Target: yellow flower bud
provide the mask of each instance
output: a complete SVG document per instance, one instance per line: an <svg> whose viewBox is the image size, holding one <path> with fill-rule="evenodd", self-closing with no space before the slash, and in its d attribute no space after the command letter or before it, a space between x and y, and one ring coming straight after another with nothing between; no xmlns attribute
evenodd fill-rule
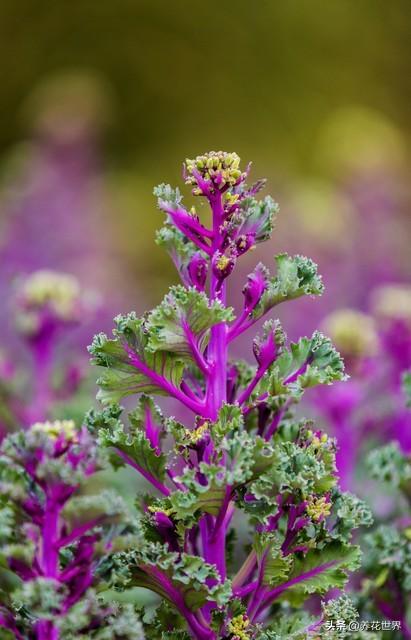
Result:
<svg viewBox="0 0 411 640"><path fill-rule="evenodd" d="M317 497L312 497L307 504L306 511L310 518L315 521L319 521L323 517L330 515L331 509L331 503L327 501L325 497L315 498Z"/></svg>
<svg viewBox="0 0 411 640"><path fill-rule="evenodd" d="M75 442L78 440L78 433L75 424L73 420L57 420L52 422L48 421L42 423L38 422L31 426L31 431L45 434L54 440L61 436L70 441Z"/></svg>
<svg viewBox="0 0 411 640"><path fill-rule="evenodd" d="M250 626L249 618L245 615L240 615L233 617L229 623L228 628L229 632L236 638L239 640L249 640L250 637L246 629Z"/></svg>
<svg viewBox="0 0 411 640"><path fill-rule="evenodd" d="M22 296L26 304L33 307L40 307L47 304L51 306L56 315L63 319L70 319L74 313L76 304L80 295L80 287L76 278L71 275L45 270L40 270L35 272L26 279L22 288Z"/></svg>

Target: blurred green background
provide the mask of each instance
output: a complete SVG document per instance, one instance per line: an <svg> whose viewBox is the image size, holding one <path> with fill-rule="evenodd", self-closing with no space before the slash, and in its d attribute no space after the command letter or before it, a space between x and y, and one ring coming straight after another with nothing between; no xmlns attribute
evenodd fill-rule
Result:
<svg viewBox="0 0 411 640"><path fill-rule="evenodd" d="M115 242L127 270L149 304L155 302L173 276L168 259L153 244L154 231L162 222L155 210L152 187L159 182L179 182L181 161L204 151L219 148L238 151L244 162L253 159L255 177L268 176L271 191L285 205L272 250L281 249L298 227L307 254L317 243L342 242L346 234L355 233L338 189L351 174L385 171L400 183L402 213L396 223L399 237L408 226L409 143L411 135L411 5L409 1L358 0L222 1L217 3L153 0L82 1L2 0L0 7L0 152L3 170L3 185L8 183L14 150L25 139L36 139L43 116L52 120L54 111L44 108L48 100L68 122L80 112L97 135Z"/></svg>

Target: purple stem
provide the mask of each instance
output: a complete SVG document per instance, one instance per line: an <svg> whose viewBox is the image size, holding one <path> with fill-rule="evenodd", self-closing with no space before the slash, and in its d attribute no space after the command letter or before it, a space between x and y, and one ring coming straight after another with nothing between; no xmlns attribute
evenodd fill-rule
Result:
<svg viewBox="0 0 411 640"><path fill-rule="evenodd" d="M261 601L265 594L267 590L263 583L266 564L268 555L270 554L271 549L269 546L264 552L259 562L258 563L258 567L257 586L252 597L251 598L247 610L248 615L252 621L253 620L259 609Z"/></svg>
<svg viewBox="0 0 411 640"><path fill-rule="evenodd" d="M186 620L193 638L197 640L216 640L214 632L208 627L203 626L194 613L190 611L185 603L184 598L180 591L175 587L171 580L158 569L155 567L151 566L143 568L159 585L161 590L164 591L173 602L182 615Z"/></svg>
<svg viewBox="0 0 411 640"><path fill-rule="evenodd" d="M246 389L242 393L237 401L240 406L244 404L249 398L255 388L261 379L267 371L269 365L265 365L260 367L259 367L255 376Z"/></svg>
<svg viewBox="0 0 411 640"><path fill-rule="evenodd" d="M164 201L162 201L162 209L171 216L175 216L182 221L185 227L187 226L193 230L196 233L207 238L212 239L213 237L213 231L208 229L201 224L198 219L196 220L187 210L182 207L177 207L173 209L173 207Z"/></svg>
<svg viewBox="0 0 411 640"><path fill-rule="evenodd" d="M136 470L150 483L160 492L167 497L170 495L170 491L164 484L157 480L154 476L144 469L133 460L125 453L119 449L115 448L116 453L126 464L130 466Z"/></svg>
<svg viewBox="0 0 411 640"><path fill-rule="evenodd" d="M209 419L216 420L220 409L226 401L227 359L227 330L226 323L220 323L212 327L207 353L210 374L207 379L206 392L206 403ZM225 547L226 527L224 523L225 511L221 518L217 527L212 516L206 516L201 527L204 557L206 561L216 566L222 580L226 578L226 568ZM224 217L222 194L217 190L209 199L213 217L213 234L212 251L213 255L220 250L222 240L220 232L220 228ZM210 300L219 300L225 305L226 293L226 283L220 280L212 271L210 283ZM223 510L228 507L229 499L226 495L226 499L223 504Z"/></svg>
<svg viewBox="0 0 411 640"><path fill-rule="evenodd" d="M163 389L182 403L195 413L200 415L204 415L205 407L202 403L194 401L174 385L162 376L151 369L143 362L140 359L130 348L125 347L132 365L152 381L157 386Z"/></svg>
<svg viewBox="0 0 411 640"><path fill-rule="evenodd" d="M227 333L227 342L229 343L242 333L242 327L244 322L248 317L250 313L246 310L244 308L241 314L230 327Z"/></svg>
<svg viewBox="0 0 411 640"><path fill-rule="evenodd" d="M42 553L41 564L43 571L43 575L53 579L57 578L58 572L58 566L59 556L57 540L58 538L58 532L59 510L55 502L52 498L47 498L45 509L42 534Z"/></svg>
<svg viewBox="0 0 411 640"><path fill-rule="evenodd" d="M161 452L159 444L160 435L160 431L158 427L154 422L151 413L149 405L146 405L145 412L145 432L146 436L150 443L152 447L156 452L159 456Z"/></svg>
<svg viewBox="0 0 411 640"><path fill-rule="evenodd" d="M188 397L197 402L199 401L202 402L198 397L196 394L187 383L184 379L181 383L181 389Z"/></svg>
<svg viewBox="0 0 411 640"><path fill-rule="evenodd" d="M261 606L258 611L259 613L272 604L273 601L277 598L285 591L292 586L319 574L325 571L336 564L336 560L319 566L294 578L288 581L266 593L263 599Z"/></svg>
<svg viewBox="0 0 411 640"><path fill-rule="evenodd" d="M55 627L53 622L48 620L40 620L35 626L37 640L59 640L59 630Z"/></svg>
<svg viewBox="0 0 411 640"><path fill-rule="evenodd" d="M41 556L39 564L41 566L43 576L54 580L58 579L59 567L58 535L59 523L59 508L52 497L47 497L45 507L42 531L42 537ZM48 620L40 620L35 624L36 640L59 640L59 631L52 621Z"/></svg>
<svg viewBox="0 0 411 640"><path fill-rule="evenodd" d="M68 535L58 541L58 548L62 548L70 544L93 528L97 526L104 520L104 516L101 516L90 521L73 529Z"/></svg>
<svg viewBox="0 0 411 640"><path fill-rule="evenodd" d="M209 255L211 254L210 246L205 243L199 236L208 234L208 231L199 224L192 220L190 215L182 209L180 210L176 210L162 200L161 205L162 210L169 214L177 228L189 238L196 246Z"/></svg>
<svg viewBox="0 0 411 640"><path fill-rule="evenodd" d="M278 411L271 422L264 436L264 440L269 441L276 431L280 422L281 417L283 412L279 411Z"/></svg>
<svg viewBox="0 0 411 640"><path fill-rule="evenodd" d="M311 357L305 362L304 362L302 366L288 377L284 380L284 384L288 384L292 382L296 381L299 376L304 374L308 367L310 363Z"/></svg>
<svg viewBox="0 0 411 640"><path fill-rule="evenodd" d="M243 598L248 595L258 587L258 581L253 581L247 585L233 590L233 593L236 598Z"/></svg>
<svg viewBox="0 0 411 640"><path fill-rule="evenodd" d="M231 496L232 492L232 488L229 484L226 488L226 491L223 503L220 509L215 523L214 528L212 535L213 538L218 536L219 530L222 526L224 524L228 508L230 504Z"/></svg>

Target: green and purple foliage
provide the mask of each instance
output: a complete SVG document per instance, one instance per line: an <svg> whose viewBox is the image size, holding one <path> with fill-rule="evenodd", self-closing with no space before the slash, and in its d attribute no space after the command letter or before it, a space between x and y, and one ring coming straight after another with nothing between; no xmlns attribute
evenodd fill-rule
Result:
<svg viewBox="0 0 411 640"><path fill-rule="evenodd" d="M392 504L398 503L397 508L391 510L389 517L364 538L364 560L362 569L364 576L360 589L356 596L357 606L364 616L382 617L388 620L396 620L401 622L401 632L388 637L410 640L411 636L411 516L410 512L411 502L411 457L400 449L398 442L393 442L370 453L367 460L371 476L400 494L397 500L395 494L390 495ZM409 373L404 378L406 389L409 384Z"/></svg>
<svg viewBox="0 0 411 640"><path fill-rule="evenodd" d="M392 284L378 287L372 293L373 302L370 314L351 309L340 309L329 315L323 321L324 327L343 356L350 378L346 384L338 384L330 388L321 388L309 398L311 412L320 418L343 445L337 453L337 464L341 484L344 489L353 489L356 485L356 476L361 458L376 444L397 441L404 454L411 453L411 412L404 401L403 374L411 365L411 288L406 285ZM409 375L404 378L406 383Z"/></svg>
<svg viewBox="0 0 411 640"><path fill-rule="evenodd" d="M0 448L0 523L1 527L0 574L0 638L21 640L96 639L103 640L107 638L139 640L143 637L141 626L132 608L127 606L122 609L105 604L98 598L96 574L102 558L106 559L115 547L116 539L123 529L125 507L119 497L108 491L95 495L82 494L81 489L101 467L102 462L95 443L86 429L77 430L72 420L36 423L28 430L8 436Z"/></svg>
<svg viewBox="0 0 411 640"><path fill-rule="evenodd" d="M166 214L166 223L158 234L158 243L169 251L183 283L172 287L159 306L139 319L135 313L116 317L113 338L97 334L90 349L93 363L101 367L99 399L108 405L102 412L89 412L88 428L108 450L114 467L131 466L151 484L155 493L139 497L139 542L111 555L104 567L104 581L118 590L139 586L155 591L163 601L155 613L142 615L146 634L152 640L195 638L199 640L271 640L285 638L323 637L322 624L328 615L326 607L317 617L309 617L304 608L308 599L345 587L349 572L359 567L359 548L351 544L352 530L371 521L370 511L360 500L339 490L335 462L336 442L295 415L295 408L307 389L345 379L343 362L328 338L318 332L290 344L278 320L266 320L252 343L256 365L230 360L230 344L280 304L300 297L321 295L324 289L315 264L302 256L277 255L275 275L260 263L249 276L243 290L243 307L237 315L226 304L228 280L241 256L270 237L277 206L271 198L256 199L265 182L246 185L250 167L243 171L236 153L212 152L185 162L184 178L194 194L211 207L211 226L194 208L186 209L179 190L164 184L155 189L160 210ZM178 401L193 417L185 424L163 415L150 396L168 396ZM129 396L139 396L137 406L124 417L118 402ZM235 541L238 529L246 534L245 553Z"/></svg>

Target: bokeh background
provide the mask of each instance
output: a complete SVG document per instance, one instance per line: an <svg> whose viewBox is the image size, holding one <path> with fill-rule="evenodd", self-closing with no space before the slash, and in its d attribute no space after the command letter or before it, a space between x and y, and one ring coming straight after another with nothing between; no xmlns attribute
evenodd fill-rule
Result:
<svg viewBox="0 0 411 640"><path fill-rule="evenodd" d="M211 149L236 150L245 162L253 159L254 177L267 176L270 191L281 204L281 213L271 246L263 248L266 255L285 249L300 251L318 260L329 291L321 309L349 304L364 305L373 279L405 279L409 276L411 91L411 5L405 0L388 3L381 0L346 0L326 2L318 0L199 3L144 0L31 2L27 0L2 0L0 8L0 134L2 247L7 243L7 278L23 267L63 267L78 273L116 299L124 291L129 306L144 308L156 302L174 276L168 259L153 243L154 231L162 223L152 196L152 187L162 181L178 183L183 159Z"/></svg>

